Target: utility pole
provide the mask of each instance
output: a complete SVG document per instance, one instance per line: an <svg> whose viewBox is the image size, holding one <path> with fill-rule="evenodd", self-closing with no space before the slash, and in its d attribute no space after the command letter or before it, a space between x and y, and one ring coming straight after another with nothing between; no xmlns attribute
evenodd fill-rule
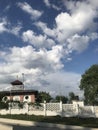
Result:
<svg viewBox="0 0 98 130"><path fill-rule="evenodd" d="M22 73L23 83L23 90L24 88L24 73Z"/></svg>

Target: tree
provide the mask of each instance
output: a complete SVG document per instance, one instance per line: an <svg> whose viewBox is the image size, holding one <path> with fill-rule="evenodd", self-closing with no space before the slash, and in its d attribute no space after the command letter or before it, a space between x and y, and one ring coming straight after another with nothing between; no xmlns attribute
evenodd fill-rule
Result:
<svg viewBox="0 0 98 130"><path fill-rule="evenodd" d="M40 92L38 93L37 102L41 102L40 103L45 101L46 99L46 102L50 102L50 101L52 98L49 93L45 92Z"/></svg>
<svg viewBox="0 0 98 130"><path fill-rule="evenodd" d="M5 94L1 92L0 95L0 103L2 100L4 96L5 98Z"/></svg>
<svg viewBox="0 0 98 130"><path fill-rule="evenodd" d="M62 103L67 103L68 99L68 98L64 96L60 96L58 94L55 98L56 101L58 102L62 101Z"/></svg>
<svg viewBox="0 0 98 130"><path fill-rule="evenodd" d="M87 70L86 71L82 76L80 83L80 86L79 86L81 90L84 90L84 94L85 102L86 104L93 105L98 104L98 65L96 64L94 65L93 65Z"/></svg>
<svg viewBox="0 0 98 130"><path fill-rule="evenodd" d="M7 98L4 93L1 92L0 95L0 109L8 109L8 105Z"/></svg>
<svg viewBox="0 0 98 130"><path fill-rule="evenodd" d="M69 102L71 102L73 100L79 100L79 97L77 96L72 92L70 92L69 95Z"/></svg>

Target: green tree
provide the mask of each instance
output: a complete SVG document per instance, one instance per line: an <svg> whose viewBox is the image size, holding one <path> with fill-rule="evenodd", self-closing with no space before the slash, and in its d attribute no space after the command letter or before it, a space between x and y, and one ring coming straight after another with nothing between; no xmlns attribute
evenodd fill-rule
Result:
<svg viewBox="0 0 98 130"><path fill-rule="evenodd" d="M93 105L98 104L98 64L94 64L96 65L93 65L83 74L80 82L80 86L79 86L81 90L84 90L84 94L85 102L86 104Z"/></svg>
<svg viewBox="0 0 98 130"><path fill-rule="evenodd" d="M41 102L40 103L45 101L46 99L46 102L50 102L50 101L52 98L50 94L46 92L40 92L38 93L37 102Z"/></svg>
<svg viewBox="0 0 98 130"><path fill-rule="evenodd" d="M0 95L0 109L8 109L8 105L7 98L4 93L1 92ZM4 97L4 101L3 99Z"/></svg>
<svg viewBox="0 0 98 130"><path fill-rule="evenodd" d="M5 94L1 92L0 95L0 102L1 102L3 98L5 95Z"/></svg>
<svg viewBox="0 0 98 130"><path fill-rule="evenodd" d="M72 92L70 92L69 95L69 102L71 102L73 100L79 100L79 97L77 96Z"/></svg>
<svg viewBox="0 0 98 130"><path fill-rule="evenodd" d="M68 99L68 98L64 96L60 96L58 94L55 98L56 101L58 102L62 101L63 103L67 103Z"/></svg>

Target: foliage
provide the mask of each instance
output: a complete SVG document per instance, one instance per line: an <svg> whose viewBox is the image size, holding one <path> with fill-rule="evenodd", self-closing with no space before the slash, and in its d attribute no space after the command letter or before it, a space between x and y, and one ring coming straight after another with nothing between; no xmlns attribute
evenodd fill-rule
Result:
<svg viewBox="0 0 98 130"><path fill-rule="evenodd" d="M5 95L4 93L0 93L0 101L2 101L2 100Z"/></svg>
<svg viewBox="0 0 98 130"><path fill-rule="evenodd" d="M8 109L8 102L4 102L0 101L0 109Z"/></svg>
<svg viewBox="0 0 98 130"><path fill-rule="evenodd" d="M69 95L69 102L71 102L73 100L79 100L79 97L77 96L72 92L70 92Z"/></svg>
<svg viewBox="0 0 98 130"><path fill-rule="evenodd" d="M19 102L18 106L20 106L18 107L22 109L24 107L24 103L23 102Z"/></svg>
<svg viewBox="0 0 98 130"><path fill-rule="evenodd" d="M56 101L58 102L62 101L62 103L67 103L68 102L68 98L64 96L60 96L58 94L55 98Z"/></svg>
<svg viewBox="0 0 98 130"><path fill-rule="evenodd" d="M37 102L41 102L40 103L45 101L46 99L46 102L50 102L50 101L52 98L49 93L45 92L40 92L38 93Z"/></svg>
<svg viewBox="0 0 98 130"><path fill-rule="evenodd" d="M81 90L84 90L85 103L91 105L93 105L98 104L98 65L96 64L97 65L92 65L82 76L80 84L80 86L79 86Z"/></svg>
<svg viewBox="0 0 98 130"><path fill-rule="evenodd" d="M8 103L7 98L4 93L0 93L0 109L8 109ZM2 99L3 100L5 101L3 103ZM5 99L3 99L3 98L4 98Z"/></svg>
<svg viewBox="0 0 98 130"><path fill-rule="evenodd" d="M8 99L6 95L4 98L3 96L3 100L5 103Z"/></svg>

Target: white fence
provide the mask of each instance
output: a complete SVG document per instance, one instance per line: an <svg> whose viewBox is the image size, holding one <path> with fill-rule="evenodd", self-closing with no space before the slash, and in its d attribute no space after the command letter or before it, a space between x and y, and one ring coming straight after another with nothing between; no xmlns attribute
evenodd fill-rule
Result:
<svg viewBox="0 0 98 130"><path fill-rule="evenodd" d="M62 104L62 102L58 103L49 103L43 102L45 103L42 103L38 106L34 105L30 105L26 104L25 105L23 109L19 109L17 106L17 108L13 107L14 108L10 108L7 110L0 110L0 114L2 115L7 114L20 114L39 115L50 116L54 116L59 115L65 117L71 117L75 116L84 117L98 117L98 106L87 106L76 104Z"/></svg>

